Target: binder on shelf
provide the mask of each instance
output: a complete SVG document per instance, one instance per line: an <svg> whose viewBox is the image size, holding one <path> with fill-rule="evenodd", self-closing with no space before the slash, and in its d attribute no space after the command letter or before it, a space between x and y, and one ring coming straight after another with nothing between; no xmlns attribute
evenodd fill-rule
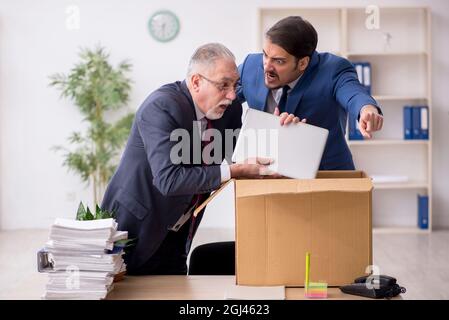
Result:
<svg viewBox="0 0 449 320"><path fill-rule="evenodd" d="M429 124L428 111L428 107L426 106L421 106L420 109L420 139L425 139L426 141L429 137Z"/></svg>
<svg viewBox="0 0 449 320"><path fill-rule="evenodd" d="M404 134L404 140L415 139L413 140L420 139L428 140L429 136L429 114L428 106L409 106L407 105L403 107L403 116L404 120L403 124Z"/></svg>
<svg viewBox="0 0 449 320"><path fill-rule="evenodd" d="M371 94L371 65L369 62L365 62L362 64L363 68L363 83L364 85L367 89L369 94Z"/></svg>
<svg viewBox="0 0 449 320"><path fill-rule="evenodd" d="M411 106L412 112L412 139L423 139L427 140L429 135L429 125L428 110L428 106Z"/></svg>
<svg viewBox="0 0 449 320"><path fill-rule="evenodd" d="M420 139L421 135L421 121L420 117L421 115L421 111L419 106L413 106L412 109L412 139Z"/></svg>
<svg viewBox="0 0 449 320"><path fill-rule="evenodd" d="M359 82L363 85L364 81L363 80L363 67L361 63L354 63L354 64L357 74Z"/></svg>
<svg viewBox="0 0 449 320"><path fill-rule="evenodd" d="M410 106L404 106L403 110L404 130L404 139L407 140L413 139L412 130L412 107Z"/></svg>
<svg viewBox="0 0 449 320"><path fill-rule="evenodd" d="M426 195L419 195L418 193L418 227L421 229L428 229L428 196Z"/></svg>
<svg viewBox="0 0 449 320"><path fill-rule="evenodd" d="M371 64L368 62L352 62L356 71L359 82L366 88L369 94L371 94Z"/></svg>

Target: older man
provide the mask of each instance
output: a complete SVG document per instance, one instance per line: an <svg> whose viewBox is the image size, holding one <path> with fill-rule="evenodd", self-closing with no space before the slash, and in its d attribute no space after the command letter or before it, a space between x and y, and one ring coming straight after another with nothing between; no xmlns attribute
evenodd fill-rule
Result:
<svg viewBox="0 0 449 320"><path fill-rule="evenodd" d="M128 231L130 238L138 237L137 246L125 256L129 274L187 274L186 260L193 236L201 218L201 213L195 219L191 213L210 192L218 188L221 183L233 177L258 178L268 163L263 164L264 160L260 159L254 163L229 165L221 162L224 156L217 148L213 151L219 154L219 163L211 163L204 160L194 162L198 155L202 158L201 146L195 146L195 135L202 138L207 128L214 128L223 138L221 144L225 143L225 129L238 129L241 125L241 106L236 100L236 84L239 78L234 56L227 48L220 44L213 43L204 45L196 50L190 61L186 80L165 85L150 94L137 111L128 142L119 166L106 190L102 207L116 212L119 229ZM183 148L182 162L174 151L180 142L172 137L181 131L187 133L187 149Z"/></svg>

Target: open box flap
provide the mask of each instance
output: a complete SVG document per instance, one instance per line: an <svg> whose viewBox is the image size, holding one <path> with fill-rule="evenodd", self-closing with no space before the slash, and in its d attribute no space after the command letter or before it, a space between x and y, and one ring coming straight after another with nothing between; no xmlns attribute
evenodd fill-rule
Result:
<svg viewBox="0 0 449 320"><path fill-rule="evenodd" d="M264 195L283 194L293 194L313 192L324 192L328 191L347 192L366 192L371 191L373 187L371 179L363 171L319 171L316 179L231 179L223 184L206 199L194 212L195 218L199 212L207 205L224 189L231 183L235 183L235 197L239 198Z"/></svg>
<svg viewBox="0 0 449 320"><path fill-rule="evenodd" d="M364 171L356 170L337 170L329 171L323 170L317 172L316 178L319 179L340 178L338 179L345 178L368 178L368 176Z"/></svg>
<svg viewBox="0 0 449 320"><path fill-rule="evenodd" d="M194 216L196 217L200 211L212 201L215 197L217 195L229 185L229 184L234 183L235 179L231 179L221 185L219 189L215 190L201 205L197 207L193 213Z"/></svg>
<svg viewBox="0 0 449 320"><path fill-rule="evenodd" d="M371 191L373 186L370 178L350 179L343 178L345 179L306 179L302 180L292 179L273 179L251 180L236 180L236 198L240 198L254 196L280 194L292 194L316 192L336 191L341 192L364 192Z"/></svg>

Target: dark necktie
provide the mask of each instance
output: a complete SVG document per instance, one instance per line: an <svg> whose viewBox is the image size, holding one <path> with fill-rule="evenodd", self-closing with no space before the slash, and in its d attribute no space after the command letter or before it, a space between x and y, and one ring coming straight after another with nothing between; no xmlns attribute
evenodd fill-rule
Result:
<svg viewBox="0 0 449 320"><path fill-rule="evenodd" d="M281 98L278 106L280 114L286 111L286 106L288 91L291 88L287 85L283 86Z"/></svg>
<svg viewBox="0 0 449 320"><path fill-rule="evenodd" d="M203 211L199 213L196 217L192 214L191 219L191 223L189 228L189 232L186 245L186 252L188 252L190 248L192 241L197 229L202 215ZM205 194L197 194L193 196L192 205L196 206L193 211L207 198ZM211 142L210 135L206 141L202 139L201 144L201 154L202 166L207 165L203 158L203 153L204 147ZM205 117L207 123L206 130L212 128L212 124L210 120ZM202 136L204 135L204 132L201 132Z"/></svg>

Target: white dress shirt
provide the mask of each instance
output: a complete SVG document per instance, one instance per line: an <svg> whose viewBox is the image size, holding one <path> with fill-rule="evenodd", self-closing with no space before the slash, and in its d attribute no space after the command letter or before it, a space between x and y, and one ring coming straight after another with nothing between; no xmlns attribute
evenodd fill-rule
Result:
<svg viewBox="0 0 449 320"><path fill-rule="evenodd" d="M266 111L272 114L274 113L275 109L279 104L282 95L283 87L282 87L275 89L269 91L271 91L267 99L267 109ZM295 86L301 77L300 75L297 79L287 84L290 88L287 92L288 95L290 92Z"/></svg>

